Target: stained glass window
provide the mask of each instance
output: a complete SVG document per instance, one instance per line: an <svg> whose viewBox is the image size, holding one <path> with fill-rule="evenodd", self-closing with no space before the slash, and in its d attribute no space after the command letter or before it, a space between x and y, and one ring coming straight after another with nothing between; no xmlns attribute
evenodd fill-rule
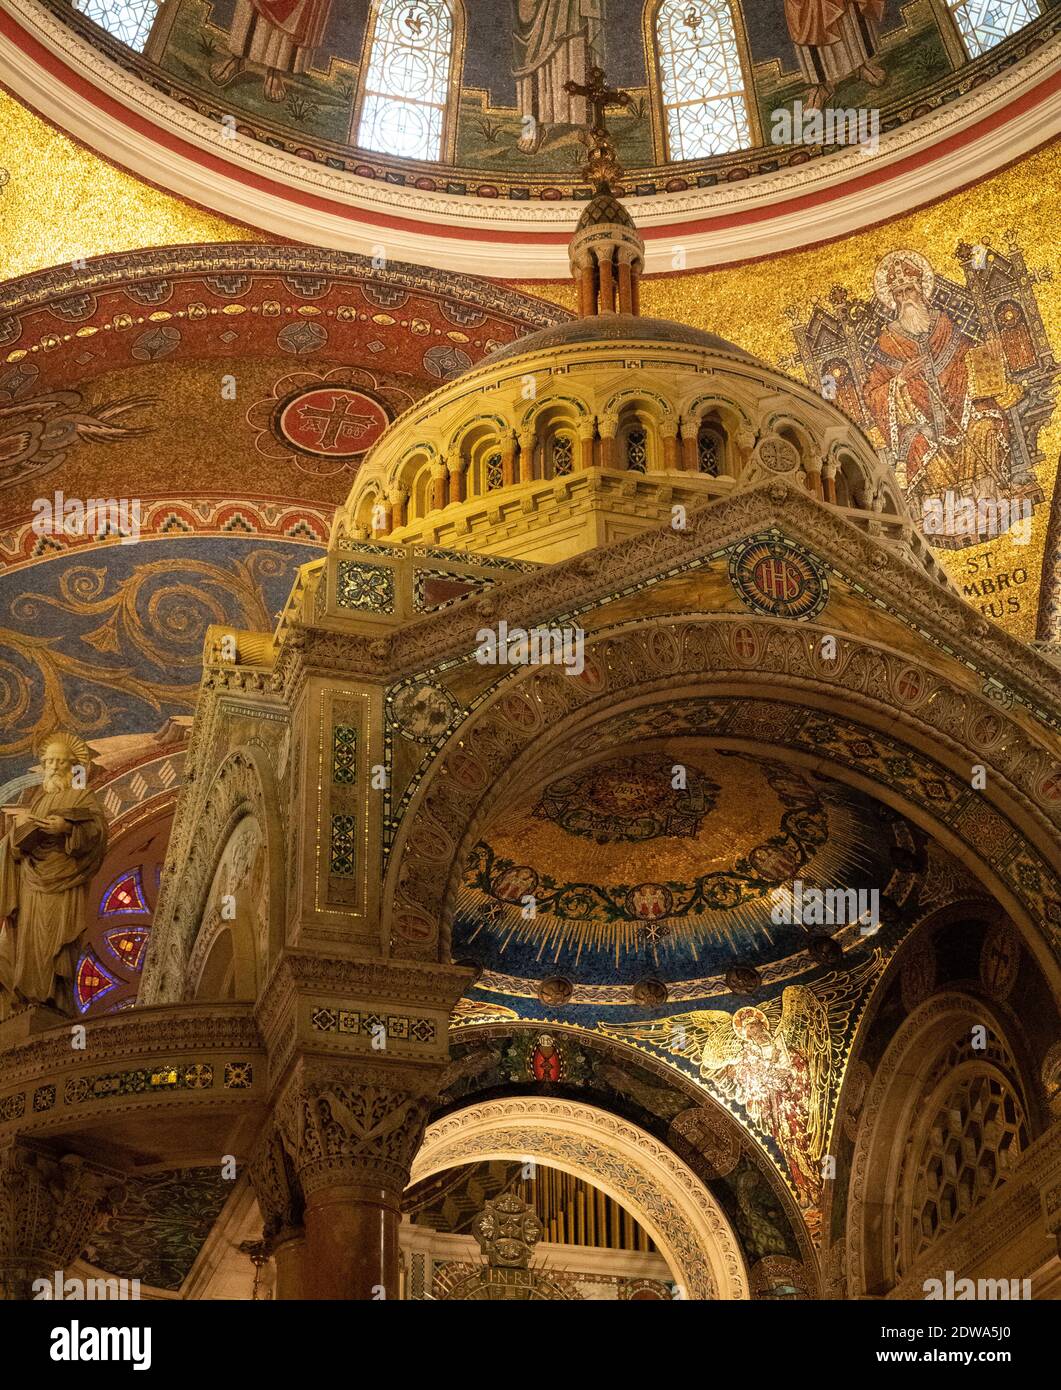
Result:
<svg viewBox="0 0 1061 1390"><path fill-rule="evenodd" d="M158 9L157 0L73 0L74 8L83 13L92 21L137 52L143 51Z"/></svg>
<svg viewBox="0 0 1061 1390"><path fill-rule="evenodd" d="M656 43L669 158L673 160L697 159L746 147L750 144L748 113L733 17L728 0L662 0L656 15Z"/></svg>
<svg viewBox="0 0 1061 1390"><path fill-rule="evenodd" d="M571 473L573 465L573 441L570 435L555 435L552 444L552 473L553 477L565 476Z"/></svg>
<svg viewBox="0 0 1061 1390"><path fill-rule="evenodd" d="M959 0L949 6L967 52L972 59L978 57L1031 22L1041 12L1036 0Z"/></svg>
<svg viewBox="0 0 1061 1390"><path fill-rule="evenodd" d="M626 458L628 470L642 473L646 472L647 456L647 440L646 433L643 429L635 428L629 431L626 437Z"/></svg>
<svg viewBox="0 0 1061 1390"><path fill-rule="evenodd" d="M363 148L415 159L436 160L441 157L444 112L447 98L453 39L453 17L446 0L380 0L366 67L358 141Z"/></svg>
<svg viewBox="0 0 1061 1390"><path fill-rule="evenodd" d="M698 436L697 445L698 467L699 473L714 476L718 475L718 441L713 435L702 430Z"/></svg>

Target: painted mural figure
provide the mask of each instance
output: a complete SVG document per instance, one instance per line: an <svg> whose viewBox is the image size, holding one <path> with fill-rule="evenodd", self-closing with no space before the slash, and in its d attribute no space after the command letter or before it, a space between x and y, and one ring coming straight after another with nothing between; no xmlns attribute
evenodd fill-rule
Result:
<svg viewBox="0 0 1061 1390"><path fill-rule="evenodd" d="M321 45L331 6L331 0L238 0L228 38L229 55L211 66L211 78L218 85L228 85L249 63L265 69L264 94L269 101L280 102L287 97L287 85L282 74L305 73L315 48Z"/></svg>
<svg viewBox="0 0 1061 1390"><path fill-rule="evenodd" d="M515 0L513 73L517 83L517 105L525 127L518 144L523 152L532 152L540 146L547 127L555 125L579 125L584 122L585 99L564 90L569 81L584 85L589 68L601 57L598 46L604 19L604 0Z"/></svg>
<svg viewBox="0 0 1061 1390"><path fill-rule="evenodd" d="M871 86L881 86L887 77L885 71L875 59L878 47L878 32L884 9L884 0L784 0L785 19L804 75L813 85L803 102L806 107L823 108L840 82L854 74Z"/></svg>
<svg viewBox="0 0 1061 1390"><path fill-rule="evenodd" d="M909 497L943 495L949 487L968 497L998 495L1004 491L1010 470L1009 445L1000 404L977 382L978 357L970 357L976 345L944 308L933 305L934 272L925 258L911 251L895 251L884 257L876 268L873 285L878 298L892 316L877 336L875 357L865 384L865 398L876 425L895 462L897 474Z"/></svg>
<svg viewBox="0 0 1061 1390"><path fill-rule="evenodd" d="M105 857L107 834L103 810L93 792L75 785L74 767L87 768L93 753L80 738L58 731L42 741L38 749L44 773L42 789L29 807L7 808L9 827L0 844L0 1018L27 1004L52 1003L71 1014L78 939L84 924L88 885Z"/></svg>

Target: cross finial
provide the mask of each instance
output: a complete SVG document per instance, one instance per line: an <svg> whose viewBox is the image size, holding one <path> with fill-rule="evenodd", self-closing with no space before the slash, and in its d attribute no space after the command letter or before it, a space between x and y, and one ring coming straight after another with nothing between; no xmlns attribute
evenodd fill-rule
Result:
<svg viewBox="0 0 1061 1390"><path fill-rule="evenodd" d="M603 69L597 65L588 69L586 83L569 80L565 83L565 91L572 95L585 97L590 118L590 130L584 138L590 150L589 160L583 170L583 176L593 181L599 187L605 186L622 172L612 140L606 126L606 113L609 108L626 107L632 104L633 99L630 93L618 88L608 86Z"/></svg>

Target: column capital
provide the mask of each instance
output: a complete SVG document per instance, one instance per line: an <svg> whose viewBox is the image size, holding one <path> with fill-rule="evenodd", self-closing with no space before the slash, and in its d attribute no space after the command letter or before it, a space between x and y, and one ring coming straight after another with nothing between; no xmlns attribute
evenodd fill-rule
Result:
<svg viewBox="0 0 1061 1390"><path fill-rule="evenodd" d="M333 1061L300 1061L286 1087L276 1111L277 1126L307 1201L330 1187L400 1195L408 1182L410 1169L424 1132L442 1068L409 1067L389 1063L342 1065Z"/></svg>

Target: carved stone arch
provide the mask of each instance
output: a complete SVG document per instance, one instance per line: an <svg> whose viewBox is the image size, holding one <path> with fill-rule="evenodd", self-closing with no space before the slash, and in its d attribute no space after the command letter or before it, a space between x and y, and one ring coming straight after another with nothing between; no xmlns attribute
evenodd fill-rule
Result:
<svg viewBox="0 0 1061 1390"><path fill-rule="evenodd" d="M571 394L547 393L530 402L519 421L520 432L534 432L539 429L543 420L558 421L563 420L573 428L577 427L578 423L589 419L591 412L586 402L579 397Z"/></svg>
<svg viewBox="0 0 1061 1390"><path fill-rule="evenodd" d="M666 1145L632 1123L596 1107L570 1100L531 1096L493 1100L467 1107L430 1124L413 1165L411 1181L415 1183L455 1165L491 1159L524 1161L528 1156L590 1182L632 1212L658 1247L674 1277L692 1299L749 1299L751 1286L740 1245L725 1214L705 1185Z"/></svg>
<svg viewBox="0 0 1061 1390"><path fill-rule="evenodd" d="M602 414L619 416L625 409L632 408L644 413L652 424L657 427L669 421L677 421L677 412L674 402L655 390L643 387L624 387L611 395L601 408Z"/></svg>
<svg viewBox="0 0 1061 1390"><path fill-rule="evenodd" d="M877 1067L862 1107L855 1143L848 1194L846 1252L847 1297L882 1296L897 1283L895 1222L904 1218L910 1151L918 1147L944 1089L961 1085L966 1074L979 1064L958 1054L971 1029L984 1025L995 1045L979 1066L981 1071L1018 1090L1025 1108L1033 1079L1023 1075L1008 1037L1007 1021L998 1005L981 997L952 990L934 995L912 1013L895 1035Z"/></svg>
<svg viewBox="0 0 1061 1390"><path fill-rule="evenodd" d="M963 835L963 823L946 824L924 791L916 801L917 782L906 792L815 747L788 749L787 755L830 770L908 815L967 861L1013 916L1036 930L1035 950L1049 974L1058 970L1042 925L1017 882L1003 882L982 845L984 814L1038 847L1045 868L1056 848L1057 833L1036 798L1043 758L1021 728L979 698L953 687L945 677L878 643L841 636L835 661L820 661L818 628L744 616L714 615L709 618L659 624L638 620L596 633L586 647L586 672L576 681L551 667L524 667L499 680L451 736L414 788L394 844L384 892L387 910L413 913L420 932L430 922L432 939L442 952L464 859L514 779L524 788L565 762L564 749L582 728L623 711L714 698L771 700L850 723L876 731L932 761L951 806L967 793L969 765L978 761L990 767L983 798L988 807ZM433 859L429 865L407 836L412 825L430 827ZM988 713L1000 765L976 738ZM753 660L736 656L734 639L743 629L754 638Z"/></svg>
<svg viewBox="0 0 1061 1390"><path fill-rule="evenodd" d="M275 773L265 747L248 742L231 752L217 768L205 792L183 821L188 828L171 872L164 876L139 999L141 1003L179 1002L193 985L189 977L209 893L224 852L240 822L251 816L257 820L265 849L268 896L268 920L266 926L266 958L258 963L260 985L270 965L282 949L285 906L284 846Z"/></svg>

